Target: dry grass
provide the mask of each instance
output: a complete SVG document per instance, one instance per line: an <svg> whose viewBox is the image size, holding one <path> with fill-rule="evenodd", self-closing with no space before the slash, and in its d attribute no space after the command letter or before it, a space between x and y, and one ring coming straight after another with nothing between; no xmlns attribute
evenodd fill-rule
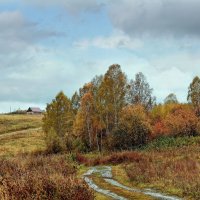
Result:
<svg viewBox="0 0 200 200"><path fill-rule="evenodd" d="M7 160L0 159L0 199L3 200L48 200L52 199L61 200L90 200L94 199L93 193L83 181L76 178L76 166L72 165L68 157L64 155L58 155L54 156L50 155L39 155L35 156L19 156L15 158Z"/></svg>
<svg viewBox="0 0 200 200"><path fill-rule="evenodd" d="M17 154L24 153L32 152L37 151L44 150L45 148L44 134L43 134L42 130L25 130L23 131L17 133L19 134L10 135L6 135L2 138L0 140L0 157L5 157L16 156Z"/></svg>
<svg viewBox="0 0 200 200"><path fill-rule="evenodd" d="M42 115L0 115L0 134L2 134L15 131L23 130L33 128L41 127L42 125Z"/></svg>
<svg viewBox="0 0 200 200"><path fill-rule="evenodd" d="M179 195L183 197L187 197L193 199L200 199L200 156L199 154L200 150L200 146L191 146L189 147L183 147L178 149L168 150L157 152L159 151L152 151L143 153L143 160L139 162L134 162L123 165L126 171L128 176L133 183L141 186L158 188L165 191Z"/></svg>
<svg viewBox="0 0 200 200"><path fill-rule="evenodd" d="M99 177L98 176L98 175L94 176L93 174L92 179L96 185L97 185L101 188L107 190L109 190L118 195L127 198L125 199L134 200L152 200L155 198L152 198L146 195L143 195L143 194L130 191L128 191L116 186L114 186L108 183L103 179Z"/></svg>
<svg viewBox="0 0 200 200"><path fill-rule="evenodd" d="M180 196L186 199L191 199L200 200L200 146L198 143L187 146L177 147L165 149L142 151L114 153L110 155L104 156L99 156L96 158L89 158L86 156L78 154L76 157L79 163L83 163L88 166L95 165L107 165L112 164L116 165L121 164L125 171L130 182L134 187L145 188L151 188L158 189L166 193Z"/></svg>
<svg viewBox="0 0 200 200"><path fill-rule="evenodd" d="M126 162L138 162L143 160L143 157L141 153L137 152L133 152L125 151L127 152L111 153L110 155L106 156L97 156L93 158L89 158L86 156L82 154L77 154L76 157L77 162L81 164L85 164L87 166L104 165L108 165L112 164L113 165L120 164Z"/></svg>

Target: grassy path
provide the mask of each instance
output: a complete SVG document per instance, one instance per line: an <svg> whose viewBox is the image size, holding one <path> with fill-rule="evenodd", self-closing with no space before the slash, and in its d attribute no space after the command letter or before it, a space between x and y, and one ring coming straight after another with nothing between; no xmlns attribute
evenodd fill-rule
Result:
<svg viewBox="0 0 200 200"><path fill-rule="evenodd" d="M28 130L29 133L32 132L38 131L42 129L41 127L37 128L31 128L18 131L16 131L5 133L0 135L0 139L5 139L5 138L19 135L27 133Z"/></svg>
<svg viewBox="0 0 200 200"><path fill-rule="evenodd" d="M153 200L157 199L164 200L180 200L180 198L175 197L166 195L150 189L146 189L140 190L135 188L129 187L123 184L122 184L116 180L114 180L112 173L112 168L109 166L104 166L102 167L93 167L88 170L84 175L84 180L86 181L90 188L91 188L98 193L102 194L109 199L124 200L132 199L137 200ZM96 199L100 200L101 199L107 199L105 198L97 197Z"/></svg>
<svg viewBox="0 0 200 200"><path fill-rule="evenodd" d="M32 129L27 129L22 131L18 131L6 133L2 135L0 135L0 157L6 157L6 158L15 156L18 154L25 153L29 153L37 151L44 150L45 148L44 134L41 128L30 128Z"/></svg>

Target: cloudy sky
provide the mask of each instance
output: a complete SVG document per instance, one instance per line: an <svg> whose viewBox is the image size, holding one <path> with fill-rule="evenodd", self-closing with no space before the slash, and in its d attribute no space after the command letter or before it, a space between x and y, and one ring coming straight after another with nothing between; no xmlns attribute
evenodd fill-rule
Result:
<svg viewBox="0 0 200 200"><path fill-rule="evenodd" d="M104 74L110 64L119 63L129 78L134 78L136 72L143 72L154 91L157 101L161 102L171 92L175 93L181 102L186 102L187 90L188 86L195 75L200 75L200 0L194 0L83 0L0 0L0 112L6 112L18 108L25 109L29 106L39 106L43 108L62 89L69 97L85 83L89 81L97 74Z"/></svg>

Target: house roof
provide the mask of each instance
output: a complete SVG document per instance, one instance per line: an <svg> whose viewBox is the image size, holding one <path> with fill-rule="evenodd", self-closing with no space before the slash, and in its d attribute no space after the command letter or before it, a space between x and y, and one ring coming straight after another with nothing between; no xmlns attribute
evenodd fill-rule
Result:
<svg viewBox="0 0 200 200"><path fill-rule="evenodd" d="M26 111L31 112L42 112L42 110L38 107L28 107L30 108Z"/></svg>

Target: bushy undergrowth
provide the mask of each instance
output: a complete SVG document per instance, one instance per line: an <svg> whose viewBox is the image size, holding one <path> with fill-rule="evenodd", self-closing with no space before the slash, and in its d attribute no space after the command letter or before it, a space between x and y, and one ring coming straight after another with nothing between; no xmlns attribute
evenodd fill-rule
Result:
<svg viewBox="0 0 200 200"><path fill-rule="evenodd" d="M76 178L76 167L69 163L69 161L67 157L63 155L51 156L37 155L39 156L23 156L8 160L0 160L0 200L48 200L52 199L61 200L89 200L94 199L93 194L88 187L83 181Z"/></svg>

